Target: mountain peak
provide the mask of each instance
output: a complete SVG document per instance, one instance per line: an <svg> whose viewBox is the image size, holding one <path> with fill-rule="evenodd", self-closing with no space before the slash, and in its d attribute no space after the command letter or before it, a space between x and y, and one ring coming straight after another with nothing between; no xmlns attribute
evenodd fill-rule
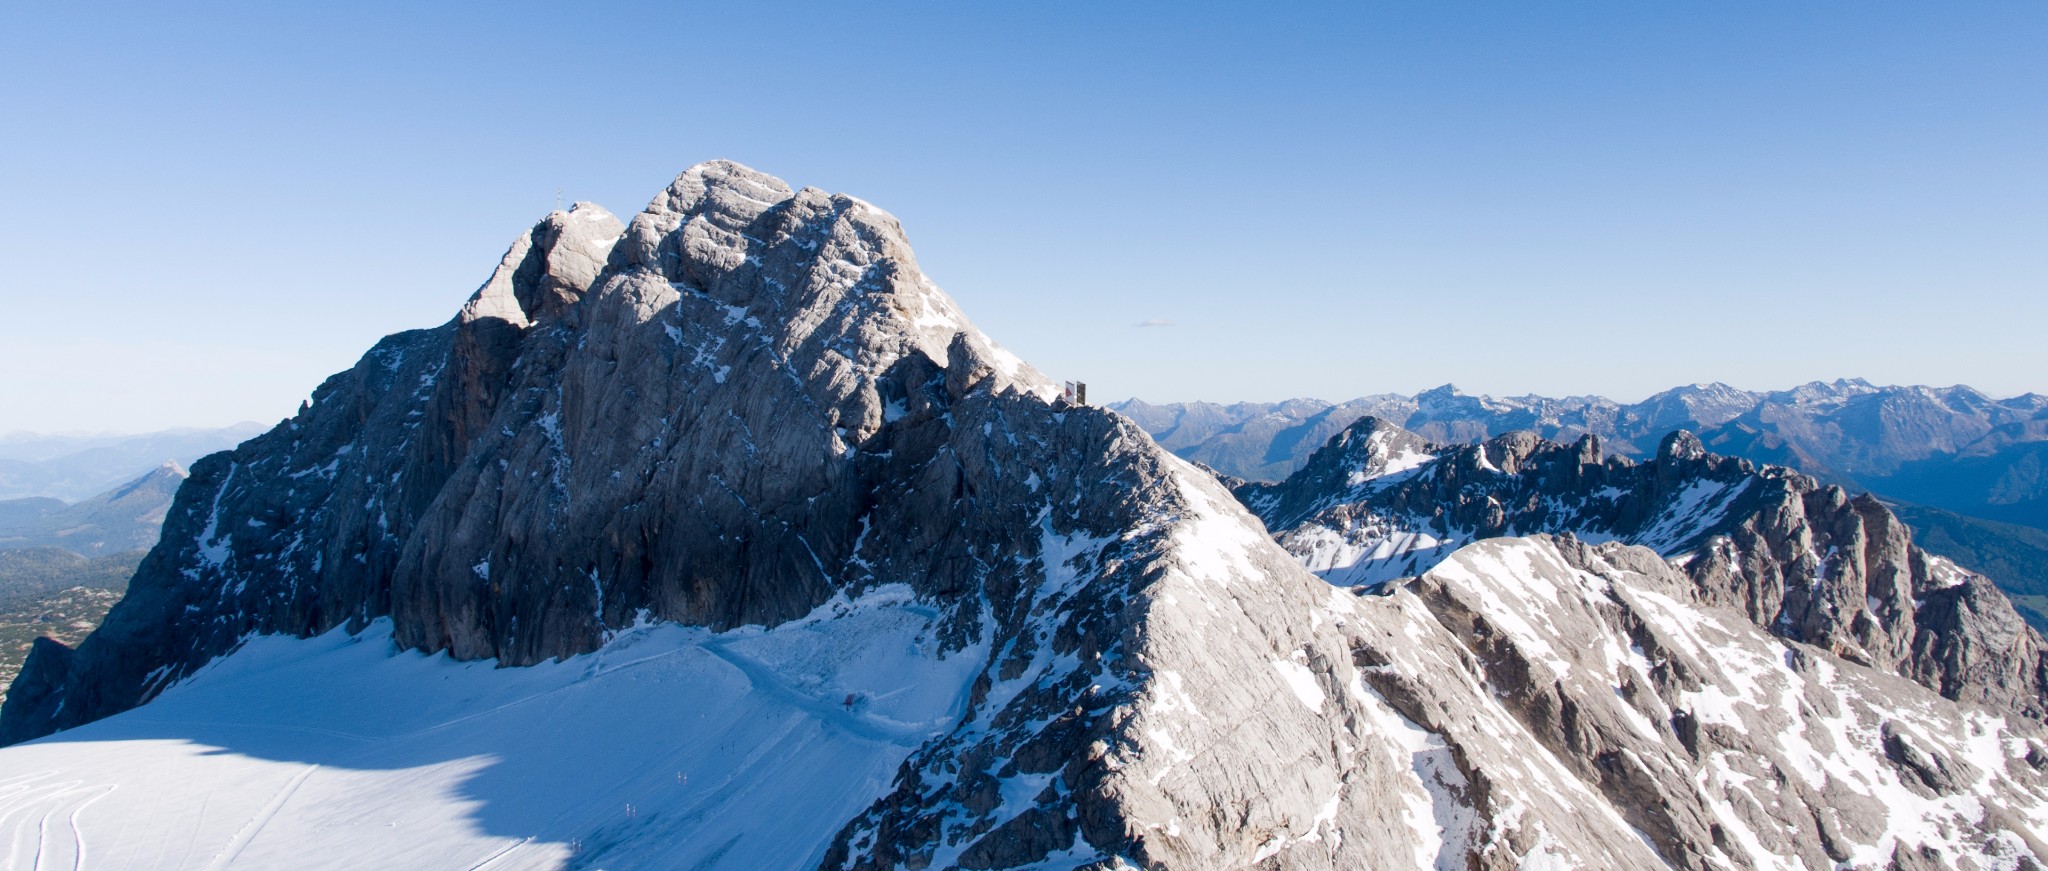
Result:
<svg viewBox="0 0 2048 871"><path fill-rule="evenodd" d="M740 205L737 201L751 202L762 208L787 200L795 194L795 189L779 178L728 159L713 159L686 168L649 206L647 211L667 211L681 214L698 213L708 207L728 207Z"/></svg>
<svg viewBox="0 0 2048 871"><path fill-rule="evenodd" d="M1697 382L1677 387L1661 392L1655 396L1687 396L1740 394L1743 392L1723 382L1715 381L1713 382Z"/></svg>
<svg viewBox="0 0 2048 871"><path fill-rule="evenodd" d="M603 270L624 228L605 208L580 201L567 210L556 210L518 236L488 280L473 294L458 317L464 324L487 318L503 321L522 328L556 316L578 301Z"/></svg>
<svg viewBox="0 0 2048 871"><path fill-rule="evenodd" d="M1516 431L1478 445L1439 448L1434 460L1415 474L1357 487L1320 471L1345 448L1333 441L1282 484L1241 484L1234 490L1305 566L1338 584L1369 584L1426 573L1457 546L1506 535L1542 532L1646 546L1692 577L1700 600L1744 612L1758 627L1920 683L1952 699L1981 703L2033 720L2048 718L2048 647L1989 580L1964 572L1914 546L1909 531L1879 502L1780 468L1709 453L1694 434L1680 429L1666 436L1650 462L1600 456L1589 439L1570 446Z"/></svg>
<svg viewBox="0 0 2048 871"><path fill-rule="evenodd" d="M1858 396L1880 392L1880 388L1861 378L1839 378L1831 382L1812 381L1773 395L1797 402L1839 402Z"/></svg>
<svg viewBox="0 0 2048 871"><path fill-rule="evenodd" d="M1705 456L1707 452L1702 442L1698 436L1687 430L1680 429L1667 434L1659 444L1658 457L1673 460L1696 460Z"/></svg>
<svg viewBox="0 0 2048 871"><path fill-rule="evenodd" d="M167 461L161 465L135 478L115 489L102 494L89 502L115 503L134 498L150 501L162 501L167 503L170 497L190 474L174 461Z"/></svg>
<svg viewBox="0 0 2048 871"><path fill-rule="evenodd" d="M957 334L967 336L962 347L989 367L997 389L1014 386L1045 396L1054 391L1051 381L999 347L969 321L952 300L923 274L896 217L858 198L809 187L794 190L782 180L731 161L699 163L682 174L630 222L600 296L626 303L625 315L644 323L655 310L688 298L711 304L684 303L680 308L709 314L711 322L704 326L734 342L766 341L778 355L823 356L821 363L869 378L914 350L943 368L950 365Z"/></svg>
<svg viewBox="0 0 2048 871"><path fill-rule="evenodd" d="M1367 415L1360 418L1345 428L1342 438L1348 439L1361 436L1368 437L1378 433L1387 432L1409 433L1397 424L1375 415Z"/></svg>
<svg viewBox="0 0 2048 871"><path fill-rule="evenodd" d="M1349 493L1377 487L1380 483L1420 467L1434 459L1438 449L1421 436L1376 416L1366 415L1329 438L1292 479L1317 481L1315 486L1280 489L1277 485L1246 484L1240 496L1270 523L1294 522L1326 506L1328 492ZM1312 498L1294 498L1312 492Z"/></svg>
<svg viewBox="0 0 2048 871"><path fill-rule="evenodd" d="M402 644L522 665L586 650L644 609L658 618L719 627L793 619L866 576L848 561L866 523L888 533L881 516L940 516L975 483L918 479L917 496L877 490L886 484L971 463L951 456L957 403L989 404L1014 391L1032 415L1050 414L1051 382L984 336L920 270L895 217L856 198L791 185L727 160L689 168L626 225L588 202L550 214L523 232L451 324L388 336L281 427L197 464L183 508L166 520L164 576L138 577L130 610L116 609L66 680L120 688L95 710L50 695L33 715L13 713L14 729L49 729L138 703L154 691L125 670L142 661L115 649L166 650L172 672L197 665L228 647L239 623L162 622L153 608L173 598L191 614L253 613L246 598L275 591L289 603L269 612L272 631L314 632L390 614ZM973 437L996 438L994 420ZM32 700L9 697L17 713Z"/></svg>
<svg viewBox="0 0 2048 871"><path fill-rule="evenodd" d="M1354 485L1413 467L1433 454L1433 447L1426 439L1392 422L1373 415L1368 415L1361 418L1330 439L1318 454L1327 463L1333 462L1342 469L1346 479Z"/></svg>

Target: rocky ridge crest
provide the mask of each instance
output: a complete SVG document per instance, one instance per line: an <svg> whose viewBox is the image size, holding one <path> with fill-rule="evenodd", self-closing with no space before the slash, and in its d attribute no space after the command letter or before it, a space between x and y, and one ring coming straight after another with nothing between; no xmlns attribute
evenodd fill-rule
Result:
<svg viewBox="0 0 2048 871"><path fill-rule="evenodd" d="M1849 660L1912 678L1953 699L1980 703L2038 720L2048 713L2048 644L2022 620L1995 585L1913 545L1910 531L1878 501L1779 467L1710 454L1690 432L1675 432L1644 462L1606 455L1596 436L1561 445L1521 431L1475 445L1433 446L1391 424L1368 417L1332 439L1296 475L1279 484L1238 483L1235 491L1305 565L1334 583L1363 586L1421 573L1458 547L1487 538L1545 533L1645 545L1681 567L1708 602L1737 609L1774 634L1820 647ZM1394 456L1402 458L1397 474L1376 473Z"/></svg>

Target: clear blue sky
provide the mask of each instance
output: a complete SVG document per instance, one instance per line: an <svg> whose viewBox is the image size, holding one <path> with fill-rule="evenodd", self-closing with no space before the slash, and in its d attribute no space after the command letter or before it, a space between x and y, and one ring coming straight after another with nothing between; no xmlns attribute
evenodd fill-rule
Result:
<svg viewBox="0 0 2048 871"><path fill-rule="evenodd" d="M556 189L630 215L686 165L725 156L803 184L858 195L900 216L927 271L991 334L1056 377L1087 379L1096 398L1236 400L1414 391L1451 381L1472 392L1602 393L1627 401L1678 383L1716 379L1759 390L1843 375L1895 383L1970 383L2000 396L2048 386L2048 3L1846 3L936 4L493 4L353 4L9 4L0 34L0 430L135 429L275 420L384 333L443 322L485 277L510 239L553 206Z"/></svg>

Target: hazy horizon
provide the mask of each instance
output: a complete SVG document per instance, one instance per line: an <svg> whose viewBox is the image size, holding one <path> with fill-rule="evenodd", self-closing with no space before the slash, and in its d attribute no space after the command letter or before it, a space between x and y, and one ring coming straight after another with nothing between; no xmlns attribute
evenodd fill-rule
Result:
<svg viewBox="0 0 2048 871"><path fill-rule="evenodd" d="M1550 399L1597 397L1628 405L1645 401L1659 393L1687 386L1705 386L1713 382L1689 382L1641 396L1623 397L1588 392L1570 393L1498 393L1467 390L1460 385L1443 384L1417 389L1372 391L1349 394L1340 397L1303 394L1245 399L1194 397L1168 399L1140 396L1108 398L1094 397L1095 404L1110 405L1136 400L1159 406L1185 403L1204 402L1225 406L1240 404L1274 404L1292 401L1316 401L1334 405L1365 398L1390 395L1413 397L1422 392L1444 386L1451 386L1464 395L1501 399L1540 397ZM147 430L93 430L43 431L24 429L0 430L0 441L27 438L51 438L101 439L129 437L183 431L209 431L254 426L266 429L276 424L250 419L218 424L176 424ZM1733 384L1727 386L1753 393L1770 393L1787 391L1807 384L1854 380L1854 375L1840 378L1812 379L1792 384L1762 388ZM1973 385L1890 384L1871 382L1877 388L1904 388L1923 387L1937 389L1967 388L1976 389ZM2034 392L2003 394L1979 390L1994 401L2016 399ZM289 419L287 415L279 418L277 422Z"/></svg>

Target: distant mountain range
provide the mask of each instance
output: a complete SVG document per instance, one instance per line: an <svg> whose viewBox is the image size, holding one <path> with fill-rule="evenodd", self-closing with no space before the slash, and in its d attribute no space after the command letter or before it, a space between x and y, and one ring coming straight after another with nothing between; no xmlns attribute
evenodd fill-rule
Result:
<svg viewBox="0 0 2048 871"><path fill-rule="evenodd" d="M178 487L188 475L178 463L165 463L155 469L89 499L70 504L56 498L38 497L0 500L0 549L55 547L86 557L136 550L146 550L156 543L163 520Z"/></svg>
<svg viewBox="0 0 2048 871"><path fill-rule="evenodd" d="M2048 398L2034 393L1998 400L1969 387L1875 386L1862 378L1810 383L1787 390L1754 393L1718 383L1682 386L1628 405L1598 396L1500 398L1469 395L1447 385L1413 395L1381 394L1338 403L1309 399L1223 405L1203 402L1154 405L1135 399L1109 405L1147 429L1166 448L1229 475L1256 481L1278 481L1298 468L1329 438L1364 416L1377 417L1439 444L1470 443L1508 432L1529 430L1546 439L1569 441L1586 434L1598 435L1605 450L1625 456L1648 456L1667 433L1681 429L1693 432L1715 453L1787 466L1820 480L1975 517L2048 529Z"/></svg>
<svg viewBox="0 0 2048 871"><path fill-rule="evenodd" d="M170 461L188 469L199 457L230 448L268 428L258 423L246 422L220 428L180 428L141 434L113 435L42 434L17 432L0 435L0 500L34 497L52 498L72 502L88 499L134 479Z"/></svg>
<svg viewBox="0 0 2048 871"><path fill-rule="evenodd" d="M1926 548L1996 580L2035 626L2048 626L2048 398L2034 393L1998 400L1969 387L1875 386L1862 378L1810 383L1782 391L1752 392L1717 383L1681 386L1629 405L1601 397L1473 396L1446 385L1411 396L1384 393L1339 403L1308 399L1226 405L1202 402L1154 405L1135 399L1109 405L1146 429L1166 448L1238 479L1275 482L1299 470L1314 451L1363 417L1376 417L1438 444L1474 443L1510 432L1527 431L1556 442L1597 435L1604 450L1623 456L1651 457L1666 434L1680 429L1696 433L1708 451L1788 467L1824 482L1873 493L1889 502Z"/></svg>
<svg viewBox="0 0 2048 871"><path fill-rule="evenodd" d="M1655 550L1714 603L1746 614L1759 627L1779 637L1814 645L1847 659L1911 678L1953 699L1982 703L2037 718L2048 716L2048 654L2022 626L2021 616L1995 586L1918 547L1881 503L1783 468L1708 453L1695 435L1674 431L1643 461L1605 455L1593 437L1554 443L1521 430L1476 444L1445 446L1368 416L1325 443L1298 472L1278 484L1226 481L1302 564L1334 584L1365 588L1424 574L1467 544L1516 536L1561 535L1592 543L1622 542Z"/></svg>

